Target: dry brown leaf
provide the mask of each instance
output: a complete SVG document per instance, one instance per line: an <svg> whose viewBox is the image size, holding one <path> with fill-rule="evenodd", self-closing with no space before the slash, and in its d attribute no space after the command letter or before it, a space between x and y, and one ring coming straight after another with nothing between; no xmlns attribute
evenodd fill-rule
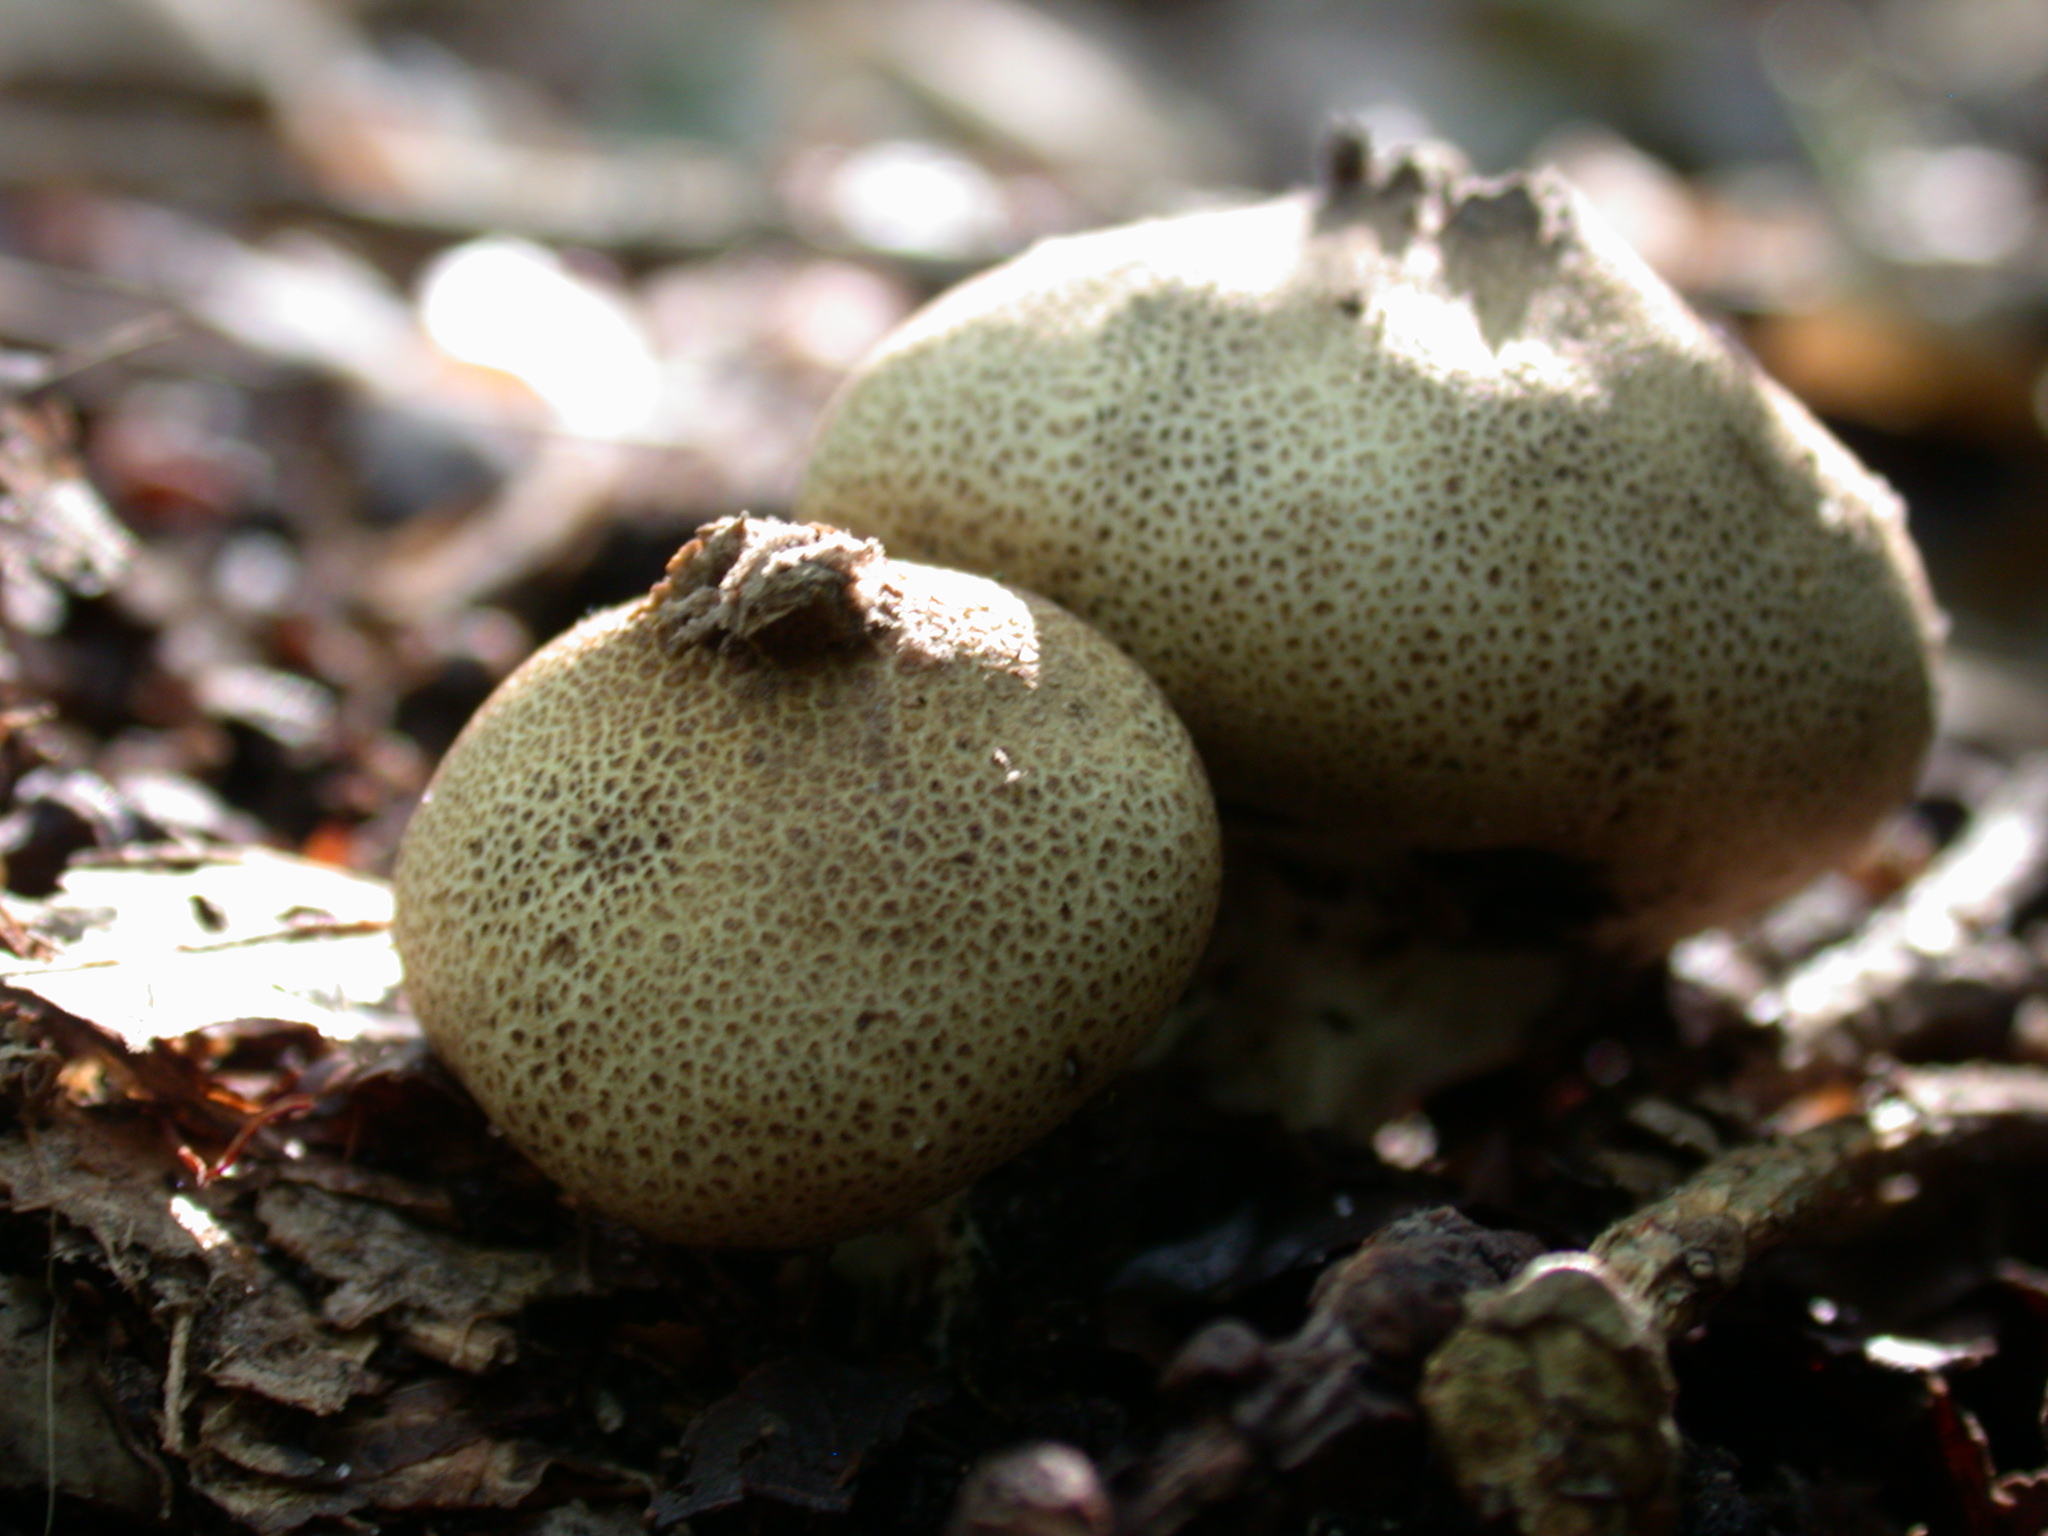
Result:
<svg viewBox="0 0 2048 1536"><path fill-rule="evenodd" d="M167 1492L156 1469L128 1445L98 1384L89 1345L66 1337L53 1353L50 1348L51 1295L39 1283L19 1276L0 1275L0 1380L11 1387L0 1395L0 1488L43 1488L47 1479L54 1449L59 1491L146 1518L157 1513ZM46 1415L46 1405L55 1409L54 1425Z"/></svg>
<svg viewBox="0 0 2048 1536"><path fill-rule="evenodd" d="M545 1452L522 1443L496 1438L466 1406L461 1383L437 1378L411 1383L378 1402L361 1402L331 1422L310 1421L242 1396L213 1395L202 1413L193 1471L195 1487L260 1533L284 1533L315 1519L371 1509L390 1512L509 1506L534 1491L550 1462Z"/></svg>
<svg viewBox="0 0 2048 1536"><path fill-rule="evenodd" d="M13 1211L53 1211L93 1235L111 1273L148 1308L186 1321L172 1324L172 1377L209 1378L317 1412L333 1412L378 1381L364 1366L377 1341L371 1334L349 1335L324 1325L290 1281L272 1269L215 1217L206 1192L177 1193L180 1166L169 1150L137 1124L74 1113L0 1139L0 1191ZM178 1405L171 1404L165 1429L166 1443L175 1447L180 1437Z"/></svg>
<svg viewBox="0 0 2048 1536"><path fill-rule="evenodd" d="M586 1288L561 1256L546 1253L488 1248L424 1228L382 1205L298 1184L278 1183L260 1193L255 1207L273 1242L325 1278L338 1283L322 1304L322 1315L333 1325L351 1329L398 1308L428 1325L451 1325L459 1335L487 1320L514 1315L536 1296ZM478 1369L500 1353L509 1358L510 1334L488 1330L504 1347L473 1363Z"/></svg>

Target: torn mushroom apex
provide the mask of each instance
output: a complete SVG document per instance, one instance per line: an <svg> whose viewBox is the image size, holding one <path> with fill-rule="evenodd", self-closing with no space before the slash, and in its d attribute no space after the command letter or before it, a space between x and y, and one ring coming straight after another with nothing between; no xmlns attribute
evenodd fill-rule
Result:
<svg viewBox="0 0 2048 1536"><path fill-rule="evenodd" d="M1565 936L1647 957L1688 932L1748 915L1848 856L1911 787L1933 723L1929 658L1939 625L1895 494L1684 305L1554 172L1477 178L1443 145L1379 153L1354 135L1331 142L1324 186L1263 204L1165 218L1048 242L941 295L866 360L833 404L797 500L800 513L887 538L895 549L1042 589L1107 632L1159 681L1196 738L1226 806L1267 845L1353 869L1423 867L1482 927L1508 901Z"/></svg>
<svg viewBox="0 0 2048 1536"><path fill-rule="evenodd" d="M670 1239L709 1245L780 1246L823 1242L895 1219L962 1186L1063 1119L1138 1050L1186 982L1213 918L1219 867L1216 813L1191 743L1152 682L1099 634L1047 601L979 578L889 560L878 545L829 529L746 517L704 527L644 600L594 616L539 651L482 707L444 761L400 851L395 932L411 999L429 1038L495 1121L541 1168L593 1207Z"/></svg>
<svg viewBox="0 0 2048 1536"><path fill-rule="evenodd" d="M878 578L887 563L880 544L819 525L799 525L743 516L709 526L680 549L647 599L677 645L718 644L733 640L772 650L832 649L854 644L895 624L895 594Z"/></svg>

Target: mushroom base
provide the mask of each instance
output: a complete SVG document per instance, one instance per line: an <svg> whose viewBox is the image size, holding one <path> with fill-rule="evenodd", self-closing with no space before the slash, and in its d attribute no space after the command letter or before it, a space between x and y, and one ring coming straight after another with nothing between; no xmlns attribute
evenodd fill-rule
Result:
<svg viewBox="0 0 2048 1536"><path fill-rule="evenodd" d="M1214 1100L1228 1109L1277 1113L1292 1129L1328 1128L1362 1140L1404 1107L1453 1082L1504 1065L1552 1023L1567 1028L1573 1001L1609 990L1641 972L1642 962L1601 951L1583 938L1602 913L1583 872L1552 867L1563 862L1504 850L1497 855L1411 860L1373 870L1310 865L1242 835L1232 840L1218 925L1196 980L1152 1054L1187 1061L1201 1073Z"/></svg>

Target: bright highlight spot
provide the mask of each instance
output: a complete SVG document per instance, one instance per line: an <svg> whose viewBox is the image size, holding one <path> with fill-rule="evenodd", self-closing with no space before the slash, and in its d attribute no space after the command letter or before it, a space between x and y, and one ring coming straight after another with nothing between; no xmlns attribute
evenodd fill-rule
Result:
<svg viewBox="0 0 2048 1536"><path fill-rule="evenodd" d="M1375 1130L1372 1139L1373 1150L1383 1163L1396 1168L1412 1171L1421 1169L1436 1157L1438 1149L1437 1133L1431 1121L1419 1112L1385 1122Z"/></svg>
<svg viewBox="0 0 2048 1536"><path fill-rule="evenodd" d="M452 358L516 376L551 407L562 429L578 436L603 439L625 438L646 429L660 395L660 362L634 315L618 297L566 268L552 251L523 240L491 236L456 246L438 256L425 272L420 293L421 323L434 344Z"/></svg>
<svg viewBox="0 0 2048 1536"><path fill-rule="evenodd" d="M187 1196L180 1194L172 1197L169 1203L170 1214L194 1239L203 1251L210 1251L232 1240L232 1235L206 1211Z"/></svg>
<svg viewBox="0 0 2048 1536"><path fill-rule="evenodd" d="M1866 172L1875 233L1889 255L1904 262L1944 262L1968 265L1995 265L2018 253L2033 233L2036 218L2034 172L2021 158L1987 145L1965 144L1940 147L1903 147L1874 156Z"/></svg>
<svg viewBox="0 0 2048 1536"><path fill-rule="evenodd" d="M981 166L940 146L910 139L877 143L853 152L839 165L830 183L829 200L833 214L852 237L873 248L913 255L956 258L984 254L1000 246L1008 221L1001 188Z"/></svg>
<svg viewBox="0 0 2048 1536"><path fill-rule="evenodd" d="M1872 1363L1889 1369L1917 1374L1937 1372L1957 1366L1980 1363L1988 1354L1983 1345L1975 1342L1953 1343L1880 1334L1864 1340L1863 1353Z"/></svg>

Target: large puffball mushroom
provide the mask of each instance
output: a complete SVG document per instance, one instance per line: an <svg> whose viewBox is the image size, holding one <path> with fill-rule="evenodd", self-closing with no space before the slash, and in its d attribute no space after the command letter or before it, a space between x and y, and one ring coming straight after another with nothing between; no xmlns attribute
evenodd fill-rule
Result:
<svg viewBox="0 0 2048 1536"><path fill-rule="evenodd" d="M900 552L998 575L1049 594L1106 631L1158 679L1197 739L1222 800L1285 844L1356 867L1402 866L1484 906L1506 899L1608 950L1650 955L1683 934L1754 911L1849 855L1911 787L1932 727L1929 652L1939 625L1896 496L1790 398L1697 318L1554 173L1478 179L1437 148L1374 156L1359 137L1336 138L1321 188L1249 207L1194 213L1047 242L943 295L881 346L845 386L821 433L798 512L883 536Z"/></svg>
<svg viewBox="0 0 2048 1536"><path fill-rule="evenodd" d="M1220 859L1214 806L1187 735L1147 676L1096 632L1051 603L980 578L888 560L878 546L826 529L742 517L703 528L644 600L594 616L542 649L496 691L448 753L404 839L396 875L396 934L411 1000L429 1039L515 1144L589 1205L665 1238L706 1245L786 1246L844 1236L919 1207L963 1185L1057 1124L1138 1050L1187 982L1214 913Z"/></svg>

